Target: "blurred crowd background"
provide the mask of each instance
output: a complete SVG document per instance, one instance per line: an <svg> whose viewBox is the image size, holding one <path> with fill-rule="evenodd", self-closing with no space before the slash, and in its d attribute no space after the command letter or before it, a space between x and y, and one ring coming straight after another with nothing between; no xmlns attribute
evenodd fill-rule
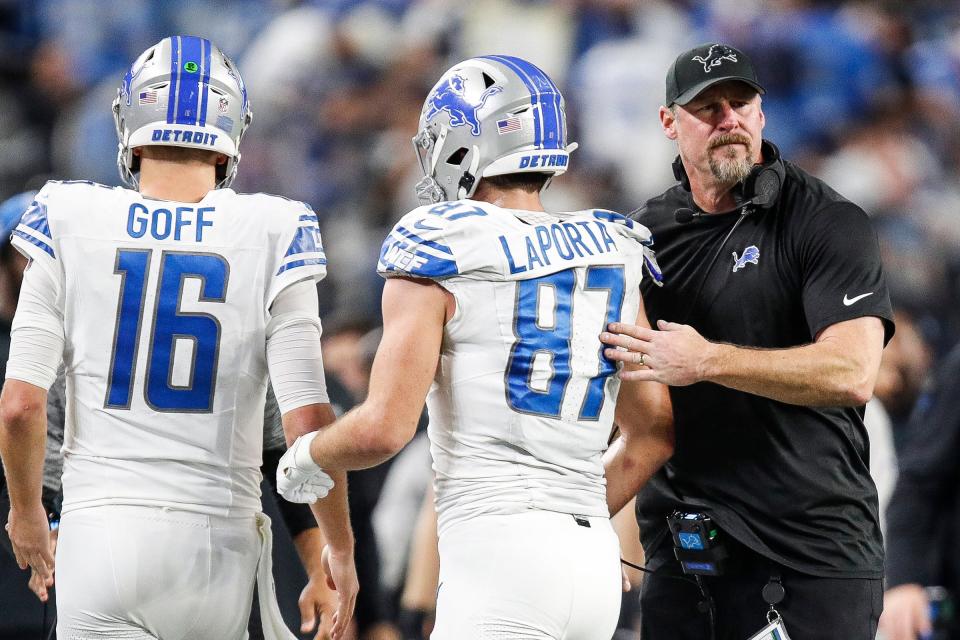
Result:
<svg viewBox="0 0 960 640"><path fill-rule="evenodd" d="M955 0L898 2L760 0L306 0L0 0L0 200L55 178L118 184L115 132L109 107L127 67L141 51L170 33L198 35L213 40L238 63L249 91L255 119L243 142L236 191L276 193L309 203L319 215L330 275L320 286L327 369L359 400L365 392L365 368L376 342L381 282L374 272L380 244L394 221L417 204L413 189L418 171L411 143L425 93L448 66L462 58L494 52L523 56L547 71L564 91L571 138L581 143L569 171L545 192L548 206L565 210L599 206L627 213L674 182L670 167L676 149L661 133L656 110L663 100L665 72L678 52L710 39L728 42L751 54L765 87L766 137L778 144L786 157L819 176L874 217L891 292L899 317L897 341L888 349L877 394L889 437L896 443L931 368L960 338L960 6ZM396 601L404 563L389 554L404 554L413 519L388 526L400 542L386 541L388 584ZM379 502L384 473L371 480L370 504ZM0 316L10 316L9 304L0 304Z"/></svg>

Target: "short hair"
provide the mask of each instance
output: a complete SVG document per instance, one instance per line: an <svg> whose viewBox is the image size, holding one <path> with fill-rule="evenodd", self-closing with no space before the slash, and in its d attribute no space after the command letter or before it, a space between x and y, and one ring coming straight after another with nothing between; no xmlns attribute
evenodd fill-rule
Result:
<svg viewBox="0 0 960 640"><path fill-rule="evenodd" d="M552 176L549 174L541 172L527 172L525 173L515 173L486 177L482 178L492 186L501 189L519 189L528 192L533 193L541 191L547 182Z"/></svg>
<svg viewBox="0 0 960 640"><path fill-rule="evenodd" d="M214 164L220 152L208 149L204 149L163 145L147 145L142 148L143 157L164 161L168 161L189 162L189 161L200 162L207 164Z"/></svg>

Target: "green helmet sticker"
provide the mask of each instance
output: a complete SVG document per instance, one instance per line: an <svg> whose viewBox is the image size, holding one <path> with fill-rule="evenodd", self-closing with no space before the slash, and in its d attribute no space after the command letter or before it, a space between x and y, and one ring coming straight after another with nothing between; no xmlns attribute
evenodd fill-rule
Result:
<svg viewBox="0 0 960 640"><path fill-rule="evenodd" d="M199 66L196 62L192 61L187 61L184 65L185 70L190 73L194 73L198 71Z"/></svg>

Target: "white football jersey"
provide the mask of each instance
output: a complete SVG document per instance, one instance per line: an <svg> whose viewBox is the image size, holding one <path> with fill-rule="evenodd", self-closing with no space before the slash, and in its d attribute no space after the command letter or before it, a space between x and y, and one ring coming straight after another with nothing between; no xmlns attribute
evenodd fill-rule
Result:
<svg viewBox="0 0 960 640"><path fill-rule="evenodd" d="M619 214L600 210L553 214L505 209L478 201L466 200L421 207L402 217L383 244L378 269L383 276L408 276L436 280L456 297L456 312L445 328L439 368L427 400L440 529L482 513L514 513L532 508L591 516L607 516L602 459L610 435L619 383L615 364L603 356L599 335L610 321L635 322L639 307L639 287L644 265L659 279L648 230Z"/></svg>
<svg viewBox="0 0 960 640"><path fill-rule="evenodd" d="M212 190L197 204L149 199L132 190L81 182L50 182L40 192L14 232L13 244L32 259L31 268L46 268L60 287L54 306L62 322L67 388L66 429L64 443L64 510L104 504L161 505L222 515L260 511L259 491L264 401L268 376L265 345L268 310L279 291L300 280L324 278L326 266L315 214L305 204L263 194L241 195L229 189Z"/></svg>

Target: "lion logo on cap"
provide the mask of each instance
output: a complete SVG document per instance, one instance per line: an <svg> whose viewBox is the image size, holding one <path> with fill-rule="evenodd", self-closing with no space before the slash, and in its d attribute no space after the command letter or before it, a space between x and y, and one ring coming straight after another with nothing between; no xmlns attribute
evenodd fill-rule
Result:
<svg viewBox="0 0 960 640"><path fill-rule="evenodd" d="M710 73L713 68L719 66L725 60L737 63L738 59L736 53L728 47L723 45L713 44L709 49L706 57L698 56L694 56L692 60L697 61L703 64L705 73Z"/></svg>

